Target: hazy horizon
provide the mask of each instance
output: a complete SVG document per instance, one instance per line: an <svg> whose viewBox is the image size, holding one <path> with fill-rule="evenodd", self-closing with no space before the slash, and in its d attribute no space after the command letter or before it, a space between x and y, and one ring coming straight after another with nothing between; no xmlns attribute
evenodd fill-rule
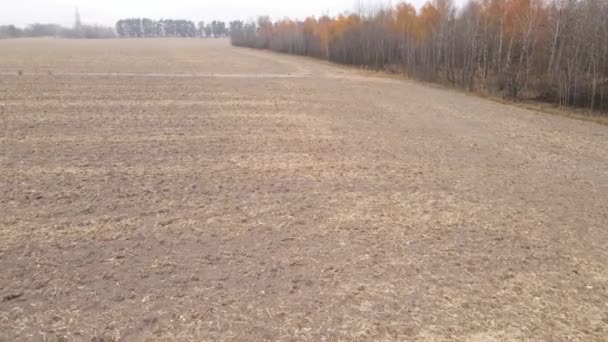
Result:
<svg viewBox="0 0 608 342"><path fill-rule="evenodd" d="M242 20L253 19L261 15L269 15L273 20L287 17L300 19L312 15L319 16L324 14L335 15L346 12L353 12L360 2L367 6L388 5L398 3L398 1L340 0L329 1L315 0L285 2L276 0L266 0L253 2L242 0L226 0L219 2L215 1L179 0L172 2L133 0L129 1L121 0L21 0L23 1L5 4L0 12L0 25L8 25L12 24L20 27L35 23L54 23L70 27L74 22L76 8L78 8L83 23L113 26L119 19L135 17L148 17L154 19L187 19L195 22L217 20L228 21L237 19ZM426 0L414 0L408 1L419 8Z"/></svg>

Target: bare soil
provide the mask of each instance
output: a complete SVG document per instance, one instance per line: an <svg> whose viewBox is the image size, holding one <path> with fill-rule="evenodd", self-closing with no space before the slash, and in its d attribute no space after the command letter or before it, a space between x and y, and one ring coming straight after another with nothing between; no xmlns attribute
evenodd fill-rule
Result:
<svg viewBox="0 0 608 342"><path fill-rule="evenodd" d="M414 82L377 77L308 59L230 47L226 41L171 39L85 41L79 40L0 40L0 341L97 341L308 340L312 341L377 340L557 340L606 341L608 337L608 126L545 114Z"/></svg>

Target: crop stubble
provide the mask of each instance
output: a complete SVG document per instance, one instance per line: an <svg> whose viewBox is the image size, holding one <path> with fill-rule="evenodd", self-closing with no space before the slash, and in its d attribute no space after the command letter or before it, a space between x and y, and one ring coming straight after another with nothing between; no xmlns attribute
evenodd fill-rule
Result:
<svg viewBox="0 0 608 342"><path fill-rule="evenodd" d="M547 339L605 340L608 330L608 130L597 124L542 114L412 82L377 77L307 59L233 48L223 41L204 40L155 39L94 41L36 40L0 40L0 268L0 340L28 340L34 336L139 340L321 340L433 340L454 339L484 340Z"/></svg>

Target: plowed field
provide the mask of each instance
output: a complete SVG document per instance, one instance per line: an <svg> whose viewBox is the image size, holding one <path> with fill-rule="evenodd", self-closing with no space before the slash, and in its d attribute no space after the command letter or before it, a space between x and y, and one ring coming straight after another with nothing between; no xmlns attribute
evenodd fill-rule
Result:
<svg viewBox="0 0 608 342"><path fill-rule="evenodd" d="M309 59L230 47L226 41L162 39L89 41L39 40L0 40L0 341L97 341L308 340L312 341L381 340L556 340L605 341L608 336L608 129L603 125L540 113L410 81L372 75Z"/></svg>

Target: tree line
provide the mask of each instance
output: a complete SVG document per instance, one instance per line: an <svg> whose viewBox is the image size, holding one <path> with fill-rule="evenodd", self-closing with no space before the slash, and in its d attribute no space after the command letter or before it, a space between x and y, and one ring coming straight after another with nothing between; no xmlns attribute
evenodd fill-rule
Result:
<svg viewBox="0 0 608 342"><path fill-rule="evenodd" d="M409 3L401 3L393 7L333 17L326 16L295 21L287 19L273 22L267 17L261 17L255 22L234 21L230 23L232 45L265 49L320 58L340 63L402 72L409 77L449 84L467 89L510 97L540 100L566 106L580 107L608 112L608 2L604 0L471 0L459 9L451 0L431 0L418 10Z"/></svg>
<svg viewBox="0 0 608 342"><path fill-rule="evenodd" d="M111 38L116 37L116 35L113 28L104 26L83 24L73 27L67 27L56 24L46 24L36 23L34 24L28 25L24 28L20 28L14 25L4 25L0 26L0 39L5 38L43 37L79 38L89 39L106 38Z"/></svg>
<svg viewBox="0 0 608 342"><path fill-rule="evenodd" d="M208 37L219 38L228 36L228 30L225 23L220 21L212 21L211 23L199 22L197 26L191 21L182 19L174 20L168 19L158 20L154 20L147 18L132 18L128 19L121 19L116 24L116 32L121 37L141 38L150 37Z"/></svg>
<svg viewBox="0 0 608 342"><path fill-rule="evenodd" d="M83 38L87 39L102 38L127 37L132 38L155 37L200 37L221 38L229 36L229 31L225 22L219 21L214 21L207 23L201 21L196 25L191 21L182 19L174 20L169 19L159 20L154 20L146 18L141 18L121 19L116 23L115 28L97 25L90 25L81 23L78 17L73 27L67 27L56 24L45 24L37 23L28 25L24 28L20 28L14 25L0 25L0 39L5 38L46 37L75 38Z"/></svg>

